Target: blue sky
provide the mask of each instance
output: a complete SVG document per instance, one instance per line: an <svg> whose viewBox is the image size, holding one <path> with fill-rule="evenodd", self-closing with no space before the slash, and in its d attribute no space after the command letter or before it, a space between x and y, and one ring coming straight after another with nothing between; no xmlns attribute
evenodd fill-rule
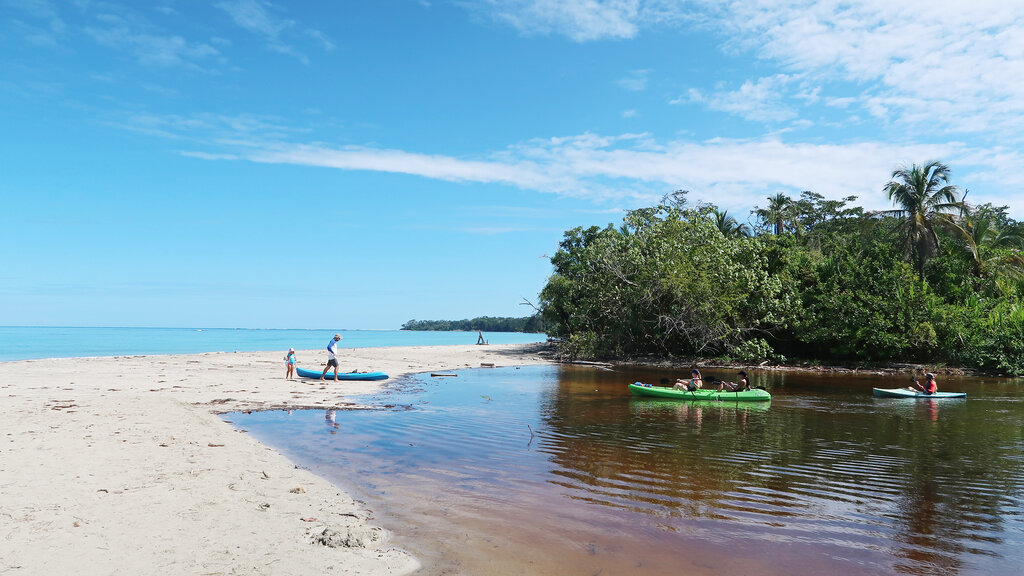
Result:
<svg viewBox="0 0 1024 576"><path fill-rule="evenodd" d="M0 325L396 328L405 320L527 314L551 271L549 260L567 228L618 223L624 210L653 204L667 192L686 188L692 201L712 201L743 220L770 195L812 190L833 199L853 195L869 210L890 207L881 189L898 165L941 158L953 167L954 182L970 191L968 200L1008 205L1012 216L1023 219L1024 5L1000 1L878 1L398 0L363 2L0 0L0 238L5 264L0 270Z"/></svg>

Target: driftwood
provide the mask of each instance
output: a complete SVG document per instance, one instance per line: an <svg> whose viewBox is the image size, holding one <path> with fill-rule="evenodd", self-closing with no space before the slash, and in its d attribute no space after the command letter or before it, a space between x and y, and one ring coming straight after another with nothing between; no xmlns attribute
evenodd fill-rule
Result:
<svg viewBox="0 0 1024 576"><path fill-rule="evenodd" d="M443 373L431 373L430 376L433 377L457 377L458 375L459 374Z"/></svg>
<svg viewBox="0 0 1024 576"><path fill-rule="evenodd" d="M561 363L566 364L570 364L602 367L609 368L613 366L612 364L603 362L586 361L574 360L561 361Z"/></svg>

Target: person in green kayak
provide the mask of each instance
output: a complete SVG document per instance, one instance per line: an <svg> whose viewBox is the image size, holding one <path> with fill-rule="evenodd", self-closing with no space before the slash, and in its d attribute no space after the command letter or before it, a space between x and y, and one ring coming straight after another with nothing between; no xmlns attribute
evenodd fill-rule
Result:
<svg viewBox="0 0 1024 576"><path fill-rule="evenodd" d="M734 392L737 392L745 390L750 390L750 384L746 372L741 370L737 373L740 377L740 381L736 383L722 381L719 385L719 390Z"/></svg>
<svg viewBox="0 0 1024 576"><path fill-rule="evenodd" d="M675 389L681 389L689 391L694 391L702 388L702 379L700 371L695 368L691 371L691 380L681 379L677 379L673 387Z"/></svg>
<svg viewBox="0 0 1024 576"><path fill-rule="evenodd" d="M937 383L934 374L929 372L925 374L925 382L923 386L918 380L912 378L912 380L914 385L919 391L929 395L937 393ZM907 388L911 390L915 390L912 386Z"/></svg>

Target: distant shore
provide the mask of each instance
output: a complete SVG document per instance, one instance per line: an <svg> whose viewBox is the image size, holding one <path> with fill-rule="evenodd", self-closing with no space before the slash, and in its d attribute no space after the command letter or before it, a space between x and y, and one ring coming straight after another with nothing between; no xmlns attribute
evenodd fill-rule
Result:
<svg viewBox="0 0 1024 576"><path fill-rule="evenodd" d="M0 573L144 574L157 572L183 574L236 573L277 575L372 574L409 574L419 567L417 560L404 551L388 546L388 531L371 523L371 512L336 487L233 428L217 415L227 412L281 408L360 408L350 397L369 393L410 374L494 365L507 366L550 363L543 344L465 345L342 349L339 354L342 370L384 371L392 377L381 382L286 379L282 352L250 352L32 360L0 362L0 488L4 496L0 509ZM325 351L298 351L298 366L320 370L327 356Z"/></svg>

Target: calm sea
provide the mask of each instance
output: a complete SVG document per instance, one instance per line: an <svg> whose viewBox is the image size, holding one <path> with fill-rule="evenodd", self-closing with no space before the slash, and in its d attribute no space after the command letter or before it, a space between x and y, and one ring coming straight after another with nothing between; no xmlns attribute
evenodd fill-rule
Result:
<svg viewBox="0 0 1024 576"><path fill-rule="evenodd" d="M373 347L476 344L478 336L476 332L444 332L381 330L238 329L214 328L67 327L42 327L0 326L0 361L53 358L134 355L183 354L210 352L265 351L295 349L302 350L323 348L336 331L343 335L342 347L351 348ZM542 342L547 338L544 334L484 332L484 338L491 344L525 343Z"/></svg>

